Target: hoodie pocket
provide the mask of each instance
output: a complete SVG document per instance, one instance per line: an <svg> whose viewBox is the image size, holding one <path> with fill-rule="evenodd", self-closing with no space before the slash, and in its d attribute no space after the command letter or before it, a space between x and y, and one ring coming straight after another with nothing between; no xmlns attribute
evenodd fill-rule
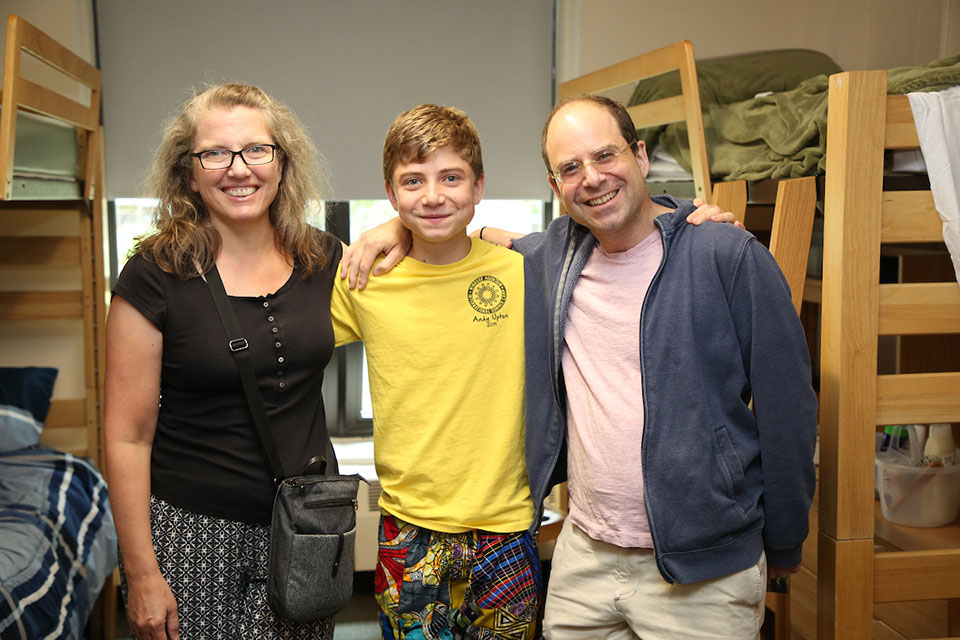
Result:
<svg viewBox="0 0 960 640"><path fill-rule="evenodd" d="M738 499L742 494L744 487L744 474L742 464L734 446L724 425L721 425L715 429L715 443L718 460L726 478L730 498L743 508Z"/></svg>

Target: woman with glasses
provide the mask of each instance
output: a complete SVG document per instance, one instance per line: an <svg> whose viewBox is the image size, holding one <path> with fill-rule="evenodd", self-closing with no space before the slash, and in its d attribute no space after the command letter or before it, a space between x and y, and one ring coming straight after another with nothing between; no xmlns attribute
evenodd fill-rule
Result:
<svg viewBox="0 0 960 640"><path fill-rule="evenodd" d="M167 127L149 178L150 195L157 198L156 232L141 239L117 281L107 324L106 413L105 432L111 499L120 541L127 615L137 639L242 638L331 639L333 620L299 623L278 618L267 605L265 581L274 486L210 290L200 274L217 269L246 338L285 473L296 474L318 453L332 460L332 448L323 428L322 375L333 349L329 296L342 247L337 239L308 225L304 213L315 195L315 151L291 110L250 85L226 84L210 88L190 99Z"/></svg>

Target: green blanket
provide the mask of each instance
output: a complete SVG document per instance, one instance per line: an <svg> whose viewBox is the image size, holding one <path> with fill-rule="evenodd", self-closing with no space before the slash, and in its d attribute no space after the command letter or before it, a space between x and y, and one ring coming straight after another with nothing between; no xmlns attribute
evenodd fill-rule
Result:
<svg viewBox="0 0 960 640"><path fill-rule="evenodd" d="M820 74L803 81L793 89L729 104L710 104L704 114L705 135L711 174L726 180L795 177L823 173L825 161L828 74ZM960 54L920 66L895 68L889 71L888 94L902 94L918 91L936 91L960 84ZM685 124L677 123L655 131L645 130L642 137L649 145L657 142L686 169L691 170Z"/></svg>

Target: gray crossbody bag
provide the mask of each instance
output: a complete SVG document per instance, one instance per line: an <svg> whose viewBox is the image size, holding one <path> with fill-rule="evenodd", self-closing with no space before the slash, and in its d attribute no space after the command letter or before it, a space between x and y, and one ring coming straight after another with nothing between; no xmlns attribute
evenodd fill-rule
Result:
<svg viewBox="0 0 960 640"><path fill-rule="evenodd" d="M269 605L281 618L304 622L330 617L344 608L351 598L353 585L357 497L360 475L338 475L336 459L328 466L324 456L313 457L298 476L284 477L245 339L230 304L215 264L205 276L228 337L228 346L236 361L246 399L252 415L277 488L272 514L267 591ZM320 424L325 442L330 443L325 424Z"/></svg>

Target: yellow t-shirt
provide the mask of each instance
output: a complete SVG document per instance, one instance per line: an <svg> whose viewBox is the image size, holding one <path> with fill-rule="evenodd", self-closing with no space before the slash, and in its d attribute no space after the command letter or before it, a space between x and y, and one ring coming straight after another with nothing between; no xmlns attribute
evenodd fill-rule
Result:
<svg viewBox="0 0 960 640"><path fill-rule="evenodd" d="M362 339L366 350L373 407L375 462L382 489L380 509L418 526L453 533L474 529L503 533L521 531L529 527L533 512L524 460L524 279L522 257L518 253L474 239L468 257L449 265L428 265L407 257L388 274L371 278L364 291L351 290L337 277L330 303L337 346Z"/></svg>

